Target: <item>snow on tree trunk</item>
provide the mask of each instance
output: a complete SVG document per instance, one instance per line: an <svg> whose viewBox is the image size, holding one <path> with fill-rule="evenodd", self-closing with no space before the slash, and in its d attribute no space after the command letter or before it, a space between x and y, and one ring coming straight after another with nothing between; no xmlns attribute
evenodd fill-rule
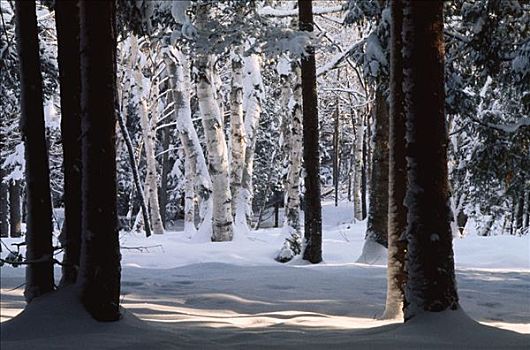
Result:
<svg viewBox="0 0 530 350"><path fill-rule="evenodd" d="M210 174L212 180L213 200L213 224L212 241L228 241L233 239L233 225L231 205L232 198L230 193L227 144L225 140L222 121L218 103L214 97L215 92L212 84L213 78L213 58L209 55L201 54L197 60L196 70L197 94L207 145Z"/></svg>
<svg viewBox="0 0 530 350"><path fill-rule="evenodd" d="M376 92L375 111L375 120L374 147L372 159L372 169L371 184L369 193L370 197L370 201L367 224L367 229L362 253L357 262L361 263L372 264L383 263L387 256L387 252L385 248L387 247L388 225L388 124L388 107L383 94L378 88Z"/></svg>
<svg viewBox="0 0 530 350"><path fill-rule="evenodd" d="M253 183L252 179L253 174L255 147L257 136L257 129L262 110L263 91L264 92L260 67L260 59L258 55L253 54L244 58L244 65L245 75L243 88L244 94L244 101L245 121L244 119L246 145L245 156L241 186L237 200L235 218L236 226L244 233L249 231L248 223L250 220L252 213Z"/></svg>
<svg viewBox="0 0 530 350"><path fill-rule="evenodd" d="M31 302L36 297L54 290L52 231L52 213L47 146L46 147L42 86L42 78L40 70L40 63L36 7L34 1L15 1L17 50L19 62L20 84L21 93L20 97L21 113L20 127L25 147L27 208L28 206L26 237L26 259L34 262L26 266L26 281L24 294L27 302Z"/></svg>
<svg viewBox="0 0 530 350"><path fill-rule="evenodd" d="M232 210L236 217L235 224L238 225L238 208L243 206L241 195L241 188L243 175L243 171L245 164L245 156L247 145L243 111L243 71L244 63L242 46L237 46L232 53L231 58L232 74L230 98L231 124L231 192L233 197L232 206ZM246 225L246 218L244 218L245 222L242 224ZM244 208L242 208L244 214Z"/></svg>
<svg viewBox="0 0 530 350"><path fill-rule="evenodd" d="M169 78L169 85L173 92L172 97L175 104L175 116L178 134L184 149L185 158L185 168L186 183L191 182L194 188L194 193L193 197L189 196L190 191L187 186L185 207L190 209L194 208L195 194L199 196L199 213L201 221L197 234L202 237L212 237L212 225L211 216L213 203L212 200L212 183L202 148L196 131L193 125L191 114L190 97L190 79L189 64L186 56L176 49L172 49L165 57L165 62L167 66ZM191 235L195 234L194 221L187 221L186 226L191 229L186 234ZM186 217L191 220L191 214Z"/></svg>
<svg viewBox="0 0 530 350"><path fill-rule="evenodd" d="M364 142L363 138L364 134L364 120L354 108L353 113L355 117L354 121L355 135L355 142L353 160L354 158L353 191L354 219L358 220L363 220L364 218L362 207L362 190L363 182L362 184L363 164L363 146Z"/></svg>
<svg viewBox="0 0 530 350"><path fill-rule="evenodd" d="M154 234L164 234L163 222L160 214L160 210L158 194L158 177L156 168L157 164L155 157L156 128L157 120L157 112L156 107L157 99L155 98L150 110L147 101L149 97L149 92L144 89L145 84L143 75L139 69L135 73L136 85L138 86L139 100L140 98L138 109L144 143L144 147L146 159L146 166L145 193L149 208L151 222ZM149 112L151 109L151 118L149 118ZM155 85L154 89L158 89Z"/></svg>
<svg viewBox="0 0 530 350"><path fill-rule="evenodd" d="M450 219L447 155L448 140L444 110L444 48L443 25L443 2L406 1L403 22L404 82L403 87L405 96L408 184L405 202L408 211L406 236L408 241L406 270L407 274L405 321L425 312L435 312L458 309L458 297L456 288Z"/></svg>
<svg viewBox="0 0 530 350"><path fill-rule="evenodd" d="M120 279L121 275L119 235L117 215L117 192L115 139L116 119L116 46L115 3L82 1L80 5L81 90L82 180L82 245L80 269L77 282L80 288L82 302L93 317L100 321L117 321L120 317Z"/></svg>
<svg viewBox="0 0 530 350"><path fill-rule="evenodd" d="M402 0L391 1L391 45L390 90L391 96L390 100L389 141L389 186L388 221L387 289L385 310L383 315L383 319L403 319L404 291L407 277L405 268L406 242L404 238L407 223L406 219L407 211L403 203L405 197L407 182L406 172L405 139L405 118L402 87L403 77L402 43L402 15L403 5Z"/></svg>
<svg viewBox="0 0 530 350"><path fill-rule="evenodd" d="M55 13L57 34L60 89L61 111L61 134L63 150L64 192L64 206L65 210L62 237L64 249L62 284L75 283L79 266L81 243L81 132L81 112L80 97L81 89L79 45L79 9L76 2L58 1L55 5Z"/></svg>

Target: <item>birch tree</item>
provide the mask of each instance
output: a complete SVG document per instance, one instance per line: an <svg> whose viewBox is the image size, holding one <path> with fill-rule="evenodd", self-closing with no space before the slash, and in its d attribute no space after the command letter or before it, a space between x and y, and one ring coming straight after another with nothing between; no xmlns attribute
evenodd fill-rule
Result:
<svg viewBox="0 0 530 350"><path fill-rule="evenodd" d="M195 77L197 92L197 96L207 143L208 159L210 173L212 181L213 199L213 224L212 241L227 241L232 240L233 236L232 199L229 181L228 153L227 146L224 136L222 116L218 102L215 98L216 93L214 85L214 63L213 56L204 52L197 52ZM197 26L199 30L203 29L209 17L209 4L200 4L197 15Z"/></svg>

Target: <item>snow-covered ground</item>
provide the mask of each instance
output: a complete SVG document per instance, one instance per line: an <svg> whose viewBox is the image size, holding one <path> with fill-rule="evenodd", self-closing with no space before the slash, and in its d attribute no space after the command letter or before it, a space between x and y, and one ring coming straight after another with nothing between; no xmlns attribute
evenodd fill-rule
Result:
<svg viewBox="0 0 530 350"><path fill-rule="evenodd" d="M181 348L198 349L209 348L274 349L297 348L408 348L530 348L530 237L493 236L487 237L468 236L454 240L458 285L461 304L465 313L482 324L496 327L486 327L472 321L462 312L446 312L427 319L418 318L405 326L376 319L384 311L386 280L385 266L371 266L354 263L361 253L365 222L352 223L352 208L346 203L336 208L330 202L323 205L324 263L317 265L309 265L298 259L286 264L279 264L273 259L284 240L281 229L260 230L226 243L192 243L179 231L146 239L141 234L122 233L122 304L124 308L124 320L113 324L100 324L90 319L67 290L36 301L16 320L1 324L2 349L105 348L150 349ZM1 321L6 322L21 312L24 305L22 288L12 289L24 283L24 269L5 266L1 268Z"/></svg>

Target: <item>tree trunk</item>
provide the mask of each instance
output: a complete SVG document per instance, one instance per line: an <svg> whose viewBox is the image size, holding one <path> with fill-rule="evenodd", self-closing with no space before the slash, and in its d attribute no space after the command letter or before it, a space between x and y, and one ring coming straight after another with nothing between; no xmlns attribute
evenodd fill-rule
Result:
<svg viewBox="0 0 530 350"><path fill-rule="evenodd" d="M165 229L167 226L167 208L166 210L168 199L168 177L171 170L171 164L169 160L170 133L166 126L161 131L162 137L162 150L163 152L161 164L162 164L162 168L159 193L159 200L160 214L163 226Z"/></svg>
<svg viewBox="0 0 530 350"><path fill-rule="evenodd" d="M20 128L25 143L26 183L28 214L26 224L26 259L31 262L26 268L26 282L24 294L27 302L54 289L52 231L52 214L47 147L45 137L45 128L43 107L42 80L40 69L40 63L36 9L34 1L15 1L16 19L16 32L21 84L21 113Z"/></svg>
<svg viewBox="0 0 530 350"><path fill-rule="evenodd" d="M80 11L81 85L81 97L82 123L81 127L82 161L82 242L81 267L78 277L82 301L90 314L98 321L114 321L120 318L119 304L121 271L117 213L116 162L115 137L116 115L115 107L116 87L115 80L116 38L115 15L115 1L99 2L81 1Z"/></svg>
<svg viewBox="0 0 530 350"><path fill-rule="evenodd" d="M63 152L64 190L64 198L65 216L61 242L64 248L62 285L76 282L79 263L81 244L81 114L80 96L81 90L79 42L79 14L78 1L56 1L55 6L55 14L57 35L59 73L61 101L61 132Z"/></svg>
<svg viewBox="0 0 530 350"><path fill-rule="evenodd" d="M340 124L339 121L340 114L339 109L339 100L337 97L335 115L333 139L333 147L334 151L333 160L333 182L335 195L334 202L336 208L338 206L339 194L339 177L340 173L339 162L339 156L340 152L339 145L340 144L339 137Z"/></svg>
<svg viewBox="0 0 530 350"><path fill-rule="evenodd" d="M144 146L147 166L146 167L145 192L149 206L150 218L154 234L163 234L164 232L163 222L160 213L157 178L158 178L156 167L157 163L155 157L155 150L156 134L155 130L156 124L156 111L152 114L152 118L148 118L149 110L145 96L141 98L139 109L140 121L144 142ZM141 87L143 75L139 72L137 72L140 78L137 82Z"/></svg>
<svg viewBox="0 0 530 350"><path fill-rule="evenodd" d="M245 154L245 160L243 170L241 187L239 193L238 203L235 214L236 220L236 225L244 232L249 232L248 223L250 221L252 214L253 182L253 170L256 140L257 138L257 131L262 110L263 96L264 91L260 67L260 60L258 55L254 54L244 58L245 80L243 88L244 92L245 130L246 145Z"/></svg>
<svg viewBox="0 0 530 350"><path fill-rule="evenodd" d="M243 100L243 68L244 66L243 51L241 46L237 46L233 51L231 57L232 76L230 96L231 124L230 122L231 130L231 192L233 197L232 206L232 213L237 217L237 207L241 206L240 199L241 186L245 162L246 142L246 137L244 121Z"/></svg>
<svg viewBox="0 0 530 350"><path fill-rule="evenodd" d="M382 93L379 88L376 92L375 111L375 122L374 147L372 159L371 184L369 191L370 201L369 206L366 235L362 253L358 260L359 263L374 264L379 262L386 257L387 253L383 247L387 248L388 226L388 169L389 165L388 160L388 106Z"/></svg>
<svg viewBox="0 0 530 350"><path fill-rule="evenodd" d="M193 124L192 119L190 101L190 81L189 64L187 58L180 51L172 50L172 54L165 57L168 71L170 88L173 92L172 97L175 103L175 117L180 140L183 146L186 160L185 162L190 163L185 168L190 171L186 173L187 181L192 181L195 194L201 199L199 204L201 223L197 232L201 236L212 236L212 184L210 176L202 148L196 131ZM194 208L194 196L189 195L190 191L186 190L186 200L191 201L193 198L193 203L185 203L185 208ZM186 232L190 236L195 233L194 222L190 221L185 221L185 225L191 230ZM191 221L191 214L186 217Z"/></svg>
<svg viewBox="0 0 530 350"><path fill-rule="evenodd" d="M387 272L387 290L385 311L382 318L389 319L403 319L404 294L407 276L405 269L406 242L404 238L407 222L407 210L403 203L405 198L407 183L405 146L405 117L402 84L403 78L402 39L403 7L402 0L391 1L391 13L392 19L391 23L390 100L389 141L388 208L388 249Z"/></svg>
<svg viewBox="0 0 530 350"><path fill-rule="evenodd" d="M15 181L11 181L9 185L10 212L10 237L17 238L22 236L21 223L22 225L21 214L21 184L19 179Z"/></svg>
<svg viewBox="0 0 530 350"><path fill-rule="evenodd" d="M318 263L322 261L322 227L320 194L320 169L319 146L318 100L316 85L316 69L314 47L308 46L306 49L307 55L302 58L302 69L303 121L304 159L306 173L305 180L305 235L307 243L304 253L304 260L308 260L312 263ZM298 2L299 12L300 30L313 32L313 24L312 1L300 0Z"/></svg>
<svg viewBox="0 0 530 350"><path fill-rule="evenodd" d="M408 273L406 297L405 321L423 312L437 312L449 309L454 310L458 308L458 299L455 280L450 217L447 154L448 139L444 111L444 49L443 26L443 1L429 2L407 1L404 10L403 31L404 59L404 89L406 108L406 126L408 182L405 204L408 211L406 236L408 241L406 269Z"/></svg>
<svg viewBox="0 0 530 350"><path fill-rule="evenodd" d="M363 156L364 134L364 122L363 118L356 110L352 110L354 118L355 138L355 142L353 159L354 163L353 176L353 194L354 216L355 220L362 220L366 217L363 214L362 201L363 173L364 161Z"/></svg>
<svg viewBox="0 0 530 350"><path fill-rule="evenodd" d="M3 167L2 167L4 159L0 157L0 237L8 237L9 233L9 219L8 196L8 185L3 180L5 176L5 172ZM4 147L4 145L1 146ZM1 246L0 249L1 252Z"/></svg>
<svg viewBox="0 0 530 350"><path fill-rule="evenodd" d="M228 152L224 134L222 117L219 104L215 97L216 93L214 85L214 76L213 57L207 53L197 52L196 69L197 96L199 103L199 107L202 117L203 125L206 138L210 173L213 187L213 224L212 241L230 241L233 237L233 222L231 206L232 197L230 192L228 158ZM209 19L209 4L203 4L199 10L197 16L197 26L200 28L206 24Z"/></svg>

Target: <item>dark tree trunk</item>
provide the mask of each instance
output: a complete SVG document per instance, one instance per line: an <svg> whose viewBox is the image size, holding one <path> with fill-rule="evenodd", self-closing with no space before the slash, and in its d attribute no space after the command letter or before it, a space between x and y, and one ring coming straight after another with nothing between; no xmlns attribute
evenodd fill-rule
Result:
<svg viewBox="0 0 530 350"><path fill-rule="evenodd" d="M388 250L387 273L387 291L385 313L384 318L395 318L402 317L402 312L407 275L405 269L406 242L404 238L407 222L407 210L403 203L405 198L407 183L407 177L405 133L406 132L404 102L402 86L403 77L402 40L403 6L402 0L395 0L390 3L392 20L391 25L390 99L389 142L388 221Z"/></svg>
<svg viewBox="0 0 530 350"><path fill-rule="evenodd" d="M34 1L15 1L16 19L16 32L21 84L21 113L20 128L25 143L26 179L27 202L28 210L26 224L26 259L32 263L27 265L26 274L26 284L24 294L27 302L54 289L52 231L52 212L49 179L48 156L45 135L42 88L42 78L40 70L40 62L36 10Z"/></svg>
<svg viewBox="0 0 530 350"><path fill-rule="evenodd" d="M167 127L162 129L162 145L164 153L162 156L162 165L161 182L159 194L159 199L160 213L164 227L166 229L166 225L167 209L166 210L168 194L167 196L168 186L168 175L171 170L168 151L170 143L170 134Z"/></svg>
<svg viewBox="0 0 530 350"><path fill-rule="evenodd" d="M388 169L389 165L388 158L388 135L389 131L388 126L389 121L388 106L382 92L379 88L376 92L375 111L375 121L374 146L372 159L371 184L369 192L370 200L367 225L366 240L371 240L387 248L388 226Z"/></svg>
<svg viewBox="0 0 530 350"><path fill-rule="evenodd" d="M367 190L368 178L368 171L367 167L368 161L368 146L370 142L368 135L367 137L369 126L364 129L366 130L364 138L362 154L362 158L363 158L362 162L361 181L361 209L362 215L361 219L363 220L367 217L368 213L367 202L367 196L368 188ZM369 117L367 117L367 125L368 123Z"/></svg>
<svg viewBox="0 0 530 350"><path fill-rule="evenodd" d="M524 211L525 195L524 191L521 191L521 193L518 197L517 202L515 214L515 234L520 234L522 233L524 217Z"/></svg>
<svg viewBox="0 0 530 350"><path fill-rule="evenodd" d="M333 180L335 195L335 207L339 206L338 205L339 187L339 176L340 172L339 163L339 156L340 152L339 147L339 132L340 128L339 121L340 114L339 113L339 101L337 98L337 104L335 114L335 118L333 140L334 157L333 158Z"/></svg>
<svg viewBox="0 0 530 350"><path fill-rule="evenodd" d="M55 1L55 14L57 34L61 109L61 132L63 152L64 190L64 196L65 218L61 242L64 247L63 272L61 283L75 283L79 266L81 243L81 111L80 96L81 90L79 40L79 14L78 1Z"/></svg>
<svg viewBox="0 0 530 350"><path fill-rule="evenodd" d="M9 231L9 219L8 196L8 185L2 180L5 176L5 171L1 166L4 160L0 158L0 237L8 237ZM0 251L2 249L0 244Z"/></svg>
<svg viewBox="0 0 530 350"><path fill-rule="evenodd" d="M449 309L454 310L458 308L458 298L456 289L450 218L447 154L448 137L446 127L444 107L444 68L443 1L406 1L404 11L403 29L404 61L404 88L406 112L406 128L408 175L408 184L405 203L408 210L406 235L408 242L406 267L408 274L406 290L406 301L405 320L409 319L421 312L437 312Z"/></svg>
<svg viewBox="0 0 530 350"><path fill-rule="evenodd" d="M302 86L303 108L303 123L304 161L306 173L305 180L305 235L307 243L303 258L313 263L318 263L322 261L322 229L320 192L320 179L319 138L318 105L316 86L316 69L314 48L308 45L307 50L308 55L302 58ZM300 30L307 31L313 31L312 1L300 0L298 2L299 12Z"/></svg>
<svg viewBox="0 0 530 350"><path fill-rule="evenodd" d="M16 181L11 181L9 185L10 211L10 237L16 238L22 236L21 223L22 223L21 216L21 186L20 179Z"/></svg>
<svg viewBox="0 0 530 350"><path fill-rule="evenodd" d="M115 50L116 44L115 1L98 2L83 0L80 7L81 87L82 178L82 243L81 266L78 278L83 303L91 315L98 321L114 321L120 318L119 306L120 284L120 252L118 236L117 207L115 131L116 120L115 101L116 96L115 75Z"/></svg>

